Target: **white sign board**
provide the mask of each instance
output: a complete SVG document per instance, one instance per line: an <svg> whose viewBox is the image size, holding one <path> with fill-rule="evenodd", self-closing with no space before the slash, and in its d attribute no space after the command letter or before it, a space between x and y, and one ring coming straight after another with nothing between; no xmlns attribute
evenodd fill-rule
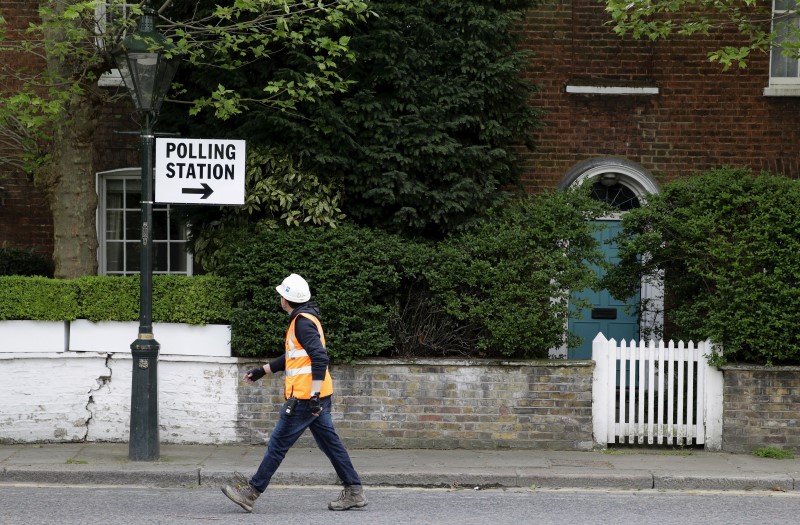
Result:
<svg viewBox="0 0 800 525"><path fill-rule="evenodd" d="M164 138L155 138L155 202L162 203L204 204L223 205L243 205L245 193L245 169L246 145L244 140L189 139Z"/></svg>

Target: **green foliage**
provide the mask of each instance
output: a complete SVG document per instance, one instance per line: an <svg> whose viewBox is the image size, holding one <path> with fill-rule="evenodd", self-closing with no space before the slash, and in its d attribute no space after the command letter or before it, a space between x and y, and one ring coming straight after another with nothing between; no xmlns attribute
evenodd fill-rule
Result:
<svg viewBox="0 0 800 525"><path fill-rule="evenodd" d="M217 253L221 246L225 231L248 223L257 225L261 228L276 229L282 226L297 226L308 223L318 226L336 227L339 221L344 218L339 207L342 197L341 185L321 182L317 175L305 169L288 154L273 148L251 148L248 152L245 188L245 204L240 207L222 206L210 213L206 208L190 210L188 219L192 226L192 249L196 261L209 271L214 271L218 264Z"/></svg>
<svg viewBox="0 0 800 525"><path fill-rule="evenodd" d="M254 107L288 109L300 102L314 102L333 93L345 90L349 84L338 72L340 65L354 60L345 28L366 16L367 4L359 0L336 0L324 3L313 0L299 0L289 3L279 0L238 0L232 3L169 3L158 13L157 28L191 71L201 70L218 81L186 98L187 92L177 82L170 98L188 103L189 114L207 111L224 120ZM22 148L17 159L2 159L33 172L52 157L54 129L72 125L73 109L88 99L99 105L113 95L97 89L98 76L114 67L111 53L127 34L136 39L135 26L143 11L141 4L118 0L76 2L40 2L39 18L23 28L10 27L0 17L0 64L26 64L30 67L0 68L0 99L0 128ZM295 79L262 78L260 83L229 84L237 70L246 66L266 68L275 55L289 51L306 54L313 67L298 71ZM97 4L104 5L108 13L126 12L130 15L103 18L103 34L98 38ZM330 37L331 30L340 33L335 39ZM186 106L182 106L181 113L185 119Z"/></svg>
<svg viewBox="0 0 800 525"><path fill-rule="evenodd" d="M534 88L521 78L530 54L519 50L515 26L532 0L496 1L461 0L400 2L396 0L374 0L369 7L377 14L355 28L349 46L359 60L340 68L343 77L355 82L346 93L309 103L299 103L294 112L256 111L228 121L237 136L246 136L252 143L279 144L305 160L303 165L328 179L343 182L345 197L342 209L360 224L437 238L483 215L487 209L505 199L504 190L517 182L516 148L524 145L538 123L539 112L528 103ZM251 68L230 82L247 83L265 74L290 81L297 78L297 72L314 66L304 54L288 53L276 56L269 70ZM210 119L185 134L197 137L218 128L217 122ZM185 84L207 82L205 77L187 78Z"/></svg>
<svg viewBox="0 0 800 525"><path fill-rule="evenodd" d="M335 229L306 226L273 230L245 228L226 237L220 256L219 274L229 279L233 295L232 348L239 356L276 355L282 351L287 320L274 287L292 271L306 277L321 308L332 358L347 360L373 355L392 355L420 357L459 355L478 357L547 357L547 349L565 342L568 290L595 285L595 275L582 261L598 263L603 259L591 234L592 220L606 211L603 205L581 191L541 195L523 200L494 213L483 223L438 243L408 240L399 236L346 223Z"/></svg>
<svg viewBox="0 0 800 525"><path fill-rule="evenodd" d="M383 225L395 230L432 235L458 229L503 200L503 186L517 182L514 147L522 145L538 121L538 112L528 104L533 88L522 80L521 73L529 55L516 47L516 35L512 30L532 1L490 2L473 0L415 1L378 0L371 5L379 15L364 32L353 37L352 47L361 59L351 68L359 82L351 96L342 100L343 118L353 132L354 148L350 147L347 162L336 170L344 174L348 213L362 223Z"/></svg>
<svg viewBox="0 0 800 525"><path fill-rule="evenodd" d="M329 353L333 358L347 360L381 353L392 347L388 325L394 303L393 298L399 278L392 261L401 250L402 242L399 238L367 229L344 224L335 229L305 225L297 228L259 229L246 228L227 236L220 257L219 274L228 278L233 299L232 326L232 348L239 356L276 355L283 351L287 317L280 307L280 298L275 288L289 273L298 273L308 280L312 293L322 312Z"/></svg>
<svg viewBox="0 0 800 525"><path fill-rule="evenodd" d="M139 292L140 282L138 276L129 277L109 276L86 276L71 281L77 288L80 308L78 316L94 322L103 321L131 321L139 319Z"/></svg>
<svg viewBox="0 0 800 525"><path fill-rule="evenodd" d="M71 280L50 279L39 277L0 277L0 320L71 320L82 318L92 321L135 321L139 319L139 277L87 276ZM225 281L221 278L210 276L191 277L167 275L154 275L153 280L153 321L198 324L227 323L230 315L230 299Z"/></svg>
<svg viewBox="0 0 800 525"><path fill-rule="evenodd" d="M0 280L0 320L21 320L70 321L77 318L78 311L77 292L73 284L68 281L49 279L44 277L2 276Z"/></svg>
<svg viewBox="0 0 800 525"><path fill-rule="evenodd" d="M52 261L30 249L0 247L0 275L38 276L49 277L53 277L53 266Z"/></svg>
<svg viewBox="0 0 800 525"><path fill-rule="evenodd" d="M794 453L789 450L785 450L772 446L767 447L759 448L753 451L753 455L764 458L779 459L794 459Z"/></svg>
<svg viewBox="0 0 800 525"><path fill-rule="evenodd" d="M314 0L296 0L290 3L279 0L240 0L230 5L199 6L192 4L170 6L167 13L176 17L174 25L167 32L180 52L191 65L207 71L212 63L218 70L219 83L212 86L207 95L195 99L190 114L210 109L218 118L227 119L255 106L286 109L293 108L299 102L315 103L321 98L346 89L350 83L339 74L338 66L355 58L348 46L350 37L342 33L332 39L331 32L340 32L356 21L365 19L368 5L360 0L337 0L325 3ZM292 79L274 77L259 85L230 84L231 73L247 66L265 67L275 54L294 50L307 56L313 67L297 71Z"/></svg>
<svg viewBox="0 0 800 525"><path fill-rule="evenodd" d="M584 190L543 194L516 202L494 214L474 228L446 240L438 247L434 263L423 271L433 293L443 303L445 311L460 321L466 321L478 329L477 348L484 352L497 352L507 357L547 358L549 348L560 346L567 342L565 328L567 324L569 291L596 286L596 277L589 264L603 265L603 258L592 235L592 220L607 211L604 205L589 198Z"/></svg>
<svg viewBox="0 0 800 525"><path fill-rule="evenodd" d="M748 170L724 168L666 185L663 193L649 197L647 206L628 212L623 219L624 234L620 241L620 264L609 272L604 283L616 297L628 297L642 279L655 280L663 274L667 291L666 325L672 326L675 339L711 340L720 347L712 358L713 363L742 362L771 365L800 363L800 336L795 328L800 311L800 261L797 257L800 247L800 182L767 174L753 176Z"/></svg>
<svg viewBox="0 0 800 525"><path fill-rule="evenodd" d="M231 308L231 298L226 281L218 277L206 275L189 277L176 275L156 275L153 282L153 320L157 322L166 322L196 324L227 324L230 318Z"/></svg>
<svg viewBox="0 0 800 525"><path fill-rule="evenodd" d="M708 56L710 60L719 62L725 71L732 66L745 69L753 51L768 52L772 46L781 49L784 54L797 58L800 39L800 29L791 17L775 18L772 25L768 22L772 19L771 4L749 0L742 2L732 2L721 0L711 0L700 2L696 0L606 0L606 9L611 16L614 31L620 35L630 35L635 39L645 38L655 40L697 35L708 35L734 27L742 36L741 41L746 45L728 46L709 51Z"/></svg>

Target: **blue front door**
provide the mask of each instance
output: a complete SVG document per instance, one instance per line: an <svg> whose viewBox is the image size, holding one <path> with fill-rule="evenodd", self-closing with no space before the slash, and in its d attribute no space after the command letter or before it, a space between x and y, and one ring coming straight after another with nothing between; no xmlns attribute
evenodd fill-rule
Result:
<svg viewBox="0 0 800 525"><path fill-rule="evenodd" d="M582 344L568 350L567 358L572 359L591 359L593 339L601 332L608 339L624 340L639 339L639 319L636 311L640 301L640 293L623 301L613 298L607 290L596 291L588 289L572 293L573 305L575 300L583 299L589 302L593 307L583 310L579 316L572 307L568 325L570 331L582 338ZM594 233L594 237L598 241L607 261L614 263L619 262L617 245L609 241L621 230L621 222L617 220L600 221L604 228ZM603 271L598 267L592 267L602 278Z"/></svg>

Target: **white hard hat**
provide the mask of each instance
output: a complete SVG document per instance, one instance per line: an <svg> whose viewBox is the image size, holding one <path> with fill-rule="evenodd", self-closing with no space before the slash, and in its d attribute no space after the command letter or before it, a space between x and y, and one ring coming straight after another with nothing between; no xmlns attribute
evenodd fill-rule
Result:
<svg viewBox="0 0 800 525"><path fill-rule="evenodd" d="M282 283L276 287L276 290L282 297L291 302L298 303L302 303L310 300L311 295L308 283L299 275L293 273L284 279Z"/></svg>

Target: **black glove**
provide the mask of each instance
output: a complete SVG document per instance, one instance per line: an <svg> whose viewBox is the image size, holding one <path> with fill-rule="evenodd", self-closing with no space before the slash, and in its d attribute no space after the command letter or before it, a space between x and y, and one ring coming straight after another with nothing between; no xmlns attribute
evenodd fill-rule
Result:
<svg viewBox="0 0 800 525"><path fill-rule="evenodd" d="M311 397L309 403L310 411L312 415L317 416L321 413L322 409L320 402L318 393L314 393Z"/></svg>
<svg viewBox="0 0 800 525"><path fill-rule="evenodd" d="M246 375L250 375L250 377L252 381L256 381L260 379L265 376L266 372L264 371L263 367L259 367L249 370Z"/></svg>

